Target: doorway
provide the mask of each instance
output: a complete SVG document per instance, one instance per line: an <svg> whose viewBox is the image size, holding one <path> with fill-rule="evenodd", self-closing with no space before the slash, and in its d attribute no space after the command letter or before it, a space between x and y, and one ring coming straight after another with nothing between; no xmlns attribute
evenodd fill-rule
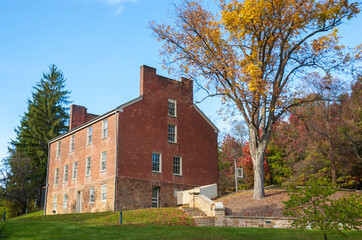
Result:
<svg viewBox="0 0 362 240"><path fill-rule="evenodd" d="M160 206L159 202L159 198L160 188L156 187L152 189L152 208L158 208Z"/></svg>
<svg viewBox="0 0 362 240"><path fill-rule="evenodd" d="M76 206L76 213L81 213L81 191L77 191Z"/></svg>

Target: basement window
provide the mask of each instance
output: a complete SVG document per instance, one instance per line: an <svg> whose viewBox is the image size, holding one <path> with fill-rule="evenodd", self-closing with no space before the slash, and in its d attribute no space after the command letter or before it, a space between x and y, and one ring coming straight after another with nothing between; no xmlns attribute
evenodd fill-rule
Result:
<svg viewBox="0 0 362 240"><path fill-rule="evenodd" d="M57 210L57 197L58 196L54 195L53 200L53 210Z"/></svg>
<svg viewBox="0 0 362 240"><path fill-rule="evenodd" d="M90 188L90 200L89 198L90 203L94 203L95 201L95 188Z"/></svg>
<svg viewBox="0 0 362 240"><path fill-rule="evenodd" d="M64 194L63 201L63 209L67 209L68 198L68 194Z"/></svg>

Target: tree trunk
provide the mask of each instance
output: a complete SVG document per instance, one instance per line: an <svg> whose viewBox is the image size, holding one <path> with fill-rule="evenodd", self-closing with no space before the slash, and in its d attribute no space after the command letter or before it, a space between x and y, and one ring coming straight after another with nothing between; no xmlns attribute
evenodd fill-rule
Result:
<svg viewBox="0 0 362 240"><path fill-rule="evenodd" d="M251 158L252 156L254 175L254 189L253 198L256 199L262 199L265 197L264 186L264 166L265 152L267 145L267 138L264 138L264 140L260 140L258 135L259 131L249 127L249 147Z"/></svg>

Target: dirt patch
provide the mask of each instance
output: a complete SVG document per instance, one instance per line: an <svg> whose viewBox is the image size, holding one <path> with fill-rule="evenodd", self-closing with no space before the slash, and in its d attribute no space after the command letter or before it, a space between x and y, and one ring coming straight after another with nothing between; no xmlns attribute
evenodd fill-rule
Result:
<svg viewBox="0 0 362 240"><path fill-rule="evenodd" d="M289 200L289 196L287 194L285 190L281 190L265 190L266 197L264 199L258 200L253 199L253 191L243 191L233 194L214 200L215 201L222 202L226 210L226 215L244 216L273 217L283 217L283 213L284 207L283 201ZM334 199L339 198L343 196L347 196L350 194L356 192L337 192L330 198Z"/></svg>

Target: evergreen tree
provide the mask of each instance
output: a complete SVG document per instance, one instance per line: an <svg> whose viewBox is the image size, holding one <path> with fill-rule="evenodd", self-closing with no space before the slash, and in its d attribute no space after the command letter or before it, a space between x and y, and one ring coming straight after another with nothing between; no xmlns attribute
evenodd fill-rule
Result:
<svg viewBox="0 0 362 240"><path fill-rule="evenodd" d="M67 131L69 114L68 115L69 96L70 92L65 89L65 79L62 72L54 64L49 66L49 73L43 73L43 76L33 89L32 99L28 101L28 107L27 111L22 118L20 124L15 130L17 135L16 139L11 142L10 152L11 156L21 155L31 160L31 181L36 189L35 197L40 204L41 189L45 185L48 153L48 141L53 138ZM10 167L13 168L10 157L9 162Z"/></svg>

